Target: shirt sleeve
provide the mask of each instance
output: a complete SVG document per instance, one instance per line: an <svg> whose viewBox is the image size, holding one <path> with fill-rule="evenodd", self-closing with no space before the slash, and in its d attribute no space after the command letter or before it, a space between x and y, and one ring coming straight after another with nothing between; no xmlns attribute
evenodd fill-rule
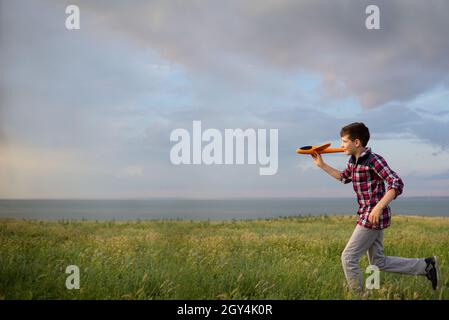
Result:
<svg viewBox="0 0 449 320"><path fill-rule="evenodd" d="M345 169L346 170L341 171L340 174L340 181L345 184L346 184L352 181L352 176L351 165L349 161Z"/></svg>
<svg viewBox="0 0 449 320"><path fill-rule="evenodd" d="M403 190L404 185L402 180L388 165L384 158L377 155L374 158L373 170L377 173L379 177L386 181L388 186L387 190L395 189L396 193L395 198L401 194Z"/></svg>

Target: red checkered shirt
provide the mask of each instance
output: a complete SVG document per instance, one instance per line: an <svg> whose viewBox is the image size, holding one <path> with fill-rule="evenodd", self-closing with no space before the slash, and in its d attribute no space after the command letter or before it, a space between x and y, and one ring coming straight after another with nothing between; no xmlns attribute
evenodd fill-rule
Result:
<svg viewBox="0 0 449 320"><path fill-rule="evenodd" d="M386 191L384 181L386 181L388 186L388 190L395 189L396 193L396 197L402 193L403 187L403 181L388 165L384 158L379 155L372 153L370 148L366 148L356 162L353 155L348 162L346 169L339 173L341 182L346 183L353 182L353 187L356 193L359 206L357 224L370 229L384 229L391 225L391 210L389 206L384 208L380 217L378 226L371 224L368 220L369 213L383 197Z"/></svg>

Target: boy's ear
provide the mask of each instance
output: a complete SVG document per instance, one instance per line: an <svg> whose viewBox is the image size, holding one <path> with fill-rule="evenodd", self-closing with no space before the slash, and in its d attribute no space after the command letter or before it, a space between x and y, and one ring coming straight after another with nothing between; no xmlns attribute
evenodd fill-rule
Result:
<svg viewBox="0 0 449 320"><path fill-rule="evenodd" d="M357 147L362 146L360 139L356 138L354 141L355 146Z"/></svg>

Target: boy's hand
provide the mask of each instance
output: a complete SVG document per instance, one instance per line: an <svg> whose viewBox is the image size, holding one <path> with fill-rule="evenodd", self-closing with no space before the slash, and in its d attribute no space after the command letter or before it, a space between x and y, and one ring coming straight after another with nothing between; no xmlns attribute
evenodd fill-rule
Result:
<svg viewBox="0 0 449 320"><path fill-rule="evenodd" d="M312 154L311 155L316 165L321 168L324 164L324 163L320 154L316 152Z"/></svg>
<svg viewBox="0 0 449 320"><path fill-rule="evenodd" d="M378 225L379 223L379 219L381 215L383 210L376 207L374 207L370 213L368 217L368 221L372 224L374 225Z"/></svg>

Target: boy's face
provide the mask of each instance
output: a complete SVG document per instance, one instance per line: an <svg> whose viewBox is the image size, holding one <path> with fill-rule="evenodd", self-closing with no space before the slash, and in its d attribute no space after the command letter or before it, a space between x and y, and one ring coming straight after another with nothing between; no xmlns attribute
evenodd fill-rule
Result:
<svg viewBox="0 0 449 320"><path fill-rule="evenodd" d="M346 136L341 137L342 145L341 143L341 148L343 148L345 150L345 154L348 155L355 155L361 146L362 147L361 143L359 139L355 139L354 141L349 138L349 135L344 135Z"/></svg>

